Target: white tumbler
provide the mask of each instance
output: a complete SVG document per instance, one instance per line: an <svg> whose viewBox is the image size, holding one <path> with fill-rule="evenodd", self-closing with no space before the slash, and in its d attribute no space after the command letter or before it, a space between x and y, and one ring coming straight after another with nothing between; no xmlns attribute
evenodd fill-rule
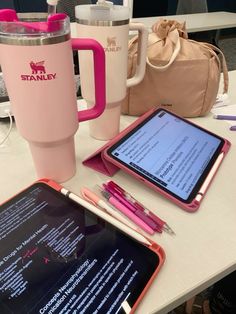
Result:
<svg viewBox="0 0 236 314"><path fill-rule="evenodd" d="M145 72L147 43L148 31L144 25L139 23L130 23L129 18L129 8L124 6L116 5L109 1L102 1L102 0L93 5L78 5L75 10L77 26L77 34L79 38L92 38L98 41L104 48L106 59L106 106L105 110L101 116L89 122L90 126L90 135L97 139L104 140L108 140L119 134L120 124L121 101L126 97L127 86L128 87L138 84L143 78ZM82 97L86 100L88 107L94 103L94 93L93 74L93 57L90 51L79 51L79 61ZM137 30L139 34L139 43L137 63L137 70L132 78L127 79L128 50L129 34L129 30Z"/></svg>

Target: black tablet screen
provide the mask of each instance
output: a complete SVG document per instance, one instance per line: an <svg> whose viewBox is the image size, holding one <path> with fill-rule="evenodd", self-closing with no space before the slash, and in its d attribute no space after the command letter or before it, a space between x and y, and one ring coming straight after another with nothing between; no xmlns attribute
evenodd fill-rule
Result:
<svg viewBox="0 0 236 314"><path fill-rule="evenodd" d="M1 206L0 217L0 272L1 276L0 293L0 313L34 313L46 314L61 313L123 313L121 303L126 300L131 307L134 303L157 267L159 262L158 256L147 248L88 211L83 207L71 201L55 190L43 183L37 183Z"/></svg>
<svg viewBox="0 0 236 314"><path fill-rule="evenodd" d="M195 125L164 110L161 109L156 111L149 117L108 150L110 156L149 181L182 201L187 202L191 201L207 175L222 148L224 141L215 135Z"/></svg>

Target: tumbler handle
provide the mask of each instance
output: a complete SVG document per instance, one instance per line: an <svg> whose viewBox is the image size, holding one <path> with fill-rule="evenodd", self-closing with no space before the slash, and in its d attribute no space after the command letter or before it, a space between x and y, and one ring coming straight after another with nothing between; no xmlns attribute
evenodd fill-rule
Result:
<svg viewBox="0 0 236 314"><path fill-rule="evenodd" d="M93 119L99 117L103 112L105 108L106 102L105 76L105 53L103 47L95 40L86 38L80 39L72 39L72 50L93 50L94 70L95 96L95 104L91 109L82 110L78 112L78 118L79 122Z"/></svg>
<svg viewBox="0 0 236 314"><path fill-rule="evenodd" d="M127 79L127 87L132 87L130 86L136 85L141 82L145 74L146 64L147 43L148 41L148 31L146 27L143 24L139 23L130 23L129 28L131 30L138 30L139 35L138 38L138 47L137 62L136 71L133 77Z"/></svg>

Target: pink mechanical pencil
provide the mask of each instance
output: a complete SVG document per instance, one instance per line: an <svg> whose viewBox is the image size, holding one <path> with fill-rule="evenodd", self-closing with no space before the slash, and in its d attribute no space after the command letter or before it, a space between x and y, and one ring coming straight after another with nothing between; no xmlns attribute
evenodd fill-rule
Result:
<svg viewBox="0 0 236 314"><path fill-rule="evenodd" d="M138 210L141 211L158 225L160 230L164 229L163 230L173 235L175 234L175 233L166 222L149 210L142 204L134 198L131 194L127 192L113 181L108 181L106 185L105 186L111 190L112 190L121 196L119 197L124 199L131 204Z"/></svg>
<svg viewBox="0 0 236 314"><path fill-rule="evenodd" d="M132 221L143 230L148 233L150 234L154 234L154 230L141 219L136 215L129 209L117 199L108 192L99 187L101 193L104 197L104 198L108 200L108 202L116 208Z"/></svg>
<svg viewBox="0 0 236 314"><path fill-rule="evenodd" d="M151 228L155 231L161 233L162 231L162 229L160 225L158 224L152 219L141 209L136 207L123 196L120 192L115 190L111 187L105 184L103 184L104 189L117 199L118 201L124 205L137 216L145 223Z"/></svg>

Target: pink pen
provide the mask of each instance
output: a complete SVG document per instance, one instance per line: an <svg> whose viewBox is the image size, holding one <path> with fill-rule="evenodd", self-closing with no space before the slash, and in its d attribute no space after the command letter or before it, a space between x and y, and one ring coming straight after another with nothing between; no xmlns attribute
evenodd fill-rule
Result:
<svg viewBox="0 0 236 314"><path fill-rule="evenodd" d="M112 189L114 188L112 187L107 186L109 185L103 184L104 189L109 193L121 203L128 209L131 211L145 223L151 228L155 231L161 233L162 231L162 226L160 226L157 222L147 215L144 211L139 208L136 207L131 203L126 198L120 191Z"/></svg>
<svg viewBox="0 0 236 314"><path fill-rule="evenodd" d="M103 184L103 188L118 200L122 203L133 212L135 212L136 208L135 210L134 206L125 199L123 193L121 193L118 191L117 191L111 187L105 184Z"/></svg>
<svg viewBox="0 0 236 314"><path fill-rule="evenodd" d="M112 181L108 181L106 185L109 188L114 191L127 201L128 203L132 204L135 209L143 212L143 214L150 219L155 222L159 228L159 230L163 230L173 235L175 233L167 223L159 217L149 210L142 204L138 201L129 193L122 188L116 183Z"/></svg>
<svg viewBox="0 0 236 314"><path fill-rule="evenodd" d="M114 182L113 181L109 181L108 183L107 181L107 186L115 191L121 195L128 201L136 208L141 210L144 211L144 206L135 199L131 194L127 192L122 188Z"/></svg>
<svg viewBox="0 0 236 314"><path fill-rule="evenodd" d="M107 191L103 190L101 190L102 195L107 199L110 204L111 204L121 212L132 221L142 229L148 233L150 234L154 234L154 230L149 226L141 219L137 216L123 204L117 199L113 196Z"/></svg>

